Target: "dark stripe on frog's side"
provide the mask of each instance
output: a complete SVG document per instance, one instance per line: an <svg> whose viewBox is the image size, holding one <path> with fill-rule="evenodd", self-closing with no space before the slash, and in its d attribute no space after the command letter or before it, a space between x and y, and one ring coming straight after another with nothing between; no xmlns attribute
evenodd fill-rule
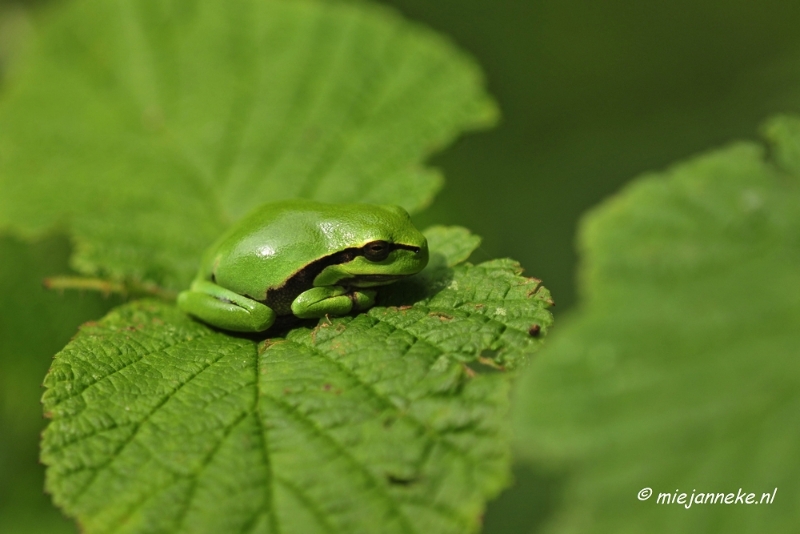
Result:
<svg viewBox="0 0 800 534"><path fill-rule="evenodd" d="M359 256L365 255L363 249L353 247L321 258L312 262L296 272L282 285L276 288L268 289L265 300L261 301L268 306L279 315L291 315L291 303L303 292L312 288L314 280L326 267L347 263ZM389 275L365 275L357 278L368 280L386 280L400 278ZM417 247L401 244L391 244L392 250L399 249L418 251Z"/></svg>

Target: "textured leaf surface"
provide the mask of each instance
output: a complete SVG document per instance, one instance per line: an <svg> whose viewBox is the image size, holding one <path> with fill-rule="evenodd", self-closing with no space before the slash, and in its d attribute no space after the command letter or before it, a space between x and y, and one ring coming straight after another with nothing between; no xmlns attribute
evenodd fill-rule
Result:
<svg viewBox="0 0 800 534"><path fill-rule="evenodd" d="M549 293L537 280L520 277L518 265L508 260L449 267L478 243L461 229L435 228L431 239L461 239L465 242L435 254L429 270L381 291L382 304L358 316L319 321L315 328L299 326L284 336L261 340L219 333L191 320L172 306L144 300L120 307L98 323L87 325L57 357L45 381L44 409L52 420L44 436L42 458L48 466L47 486L58 504L81 523L87 533L270 532L309 534L316 532L460 534L477 530L486 498L494 495L509 481L508 374L479 372L519 363L536 351L542 341L528 333L532 322L539 322L543 332L551 325Z"/></svg>
<svg viewBox="0 0 800 534"><path fill-rule="evenodd" d="M83 273L156 282L180 290L191 279L201 253L229 224L263 202L299 197L330 201L391 202L415 210L428 202L442 180L421 162L463 130L491 124L496 110L483 91L479 69L441 37L399 18L395 13L369 5L305 0L228 2L221 0L75 0L52 13L0 105L0 224L28 234L65 224L74 235L78 250L72 263Z"/></svg>
<svg viewBox="0 0 800 534"><path fill-rule="evenodd" d="M660 175L644 177L593 213L585 222L582 230L584 305L561 329L519 384L516 422L521 451L540 461L560 460L572 471L560 517L551 526L551 532L792 532L799 522L800 466L797 459L800 364L798 360L800 305L800 121L782 117L766 128L773 145L768 159L759 144L740 144L691 160ZM762 494L778 488L774 504L694 504L688 510L679 504L655 504L659 493L737 493L740 487L760 501ZM638 501L636 492L649 486L655 494L646 501Z"/></svg>

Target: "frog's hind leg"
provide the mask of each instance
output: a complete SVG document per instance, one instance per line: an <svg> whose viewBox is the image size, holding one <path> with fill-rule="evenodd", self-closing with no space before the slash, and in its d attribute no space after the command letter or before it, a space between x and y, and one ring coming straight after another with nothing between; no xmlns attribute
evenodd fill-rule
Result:
<svg viewBox="0 0 800 534"><path fill-rule="evenodd" d="M259 332L267 329L275 322L276 314L272 309L261 303L233 292L209 281L196 280L188 291L181 292L178 297L178 306L185 312L211 325L228 330L242 332Z"/></svg>

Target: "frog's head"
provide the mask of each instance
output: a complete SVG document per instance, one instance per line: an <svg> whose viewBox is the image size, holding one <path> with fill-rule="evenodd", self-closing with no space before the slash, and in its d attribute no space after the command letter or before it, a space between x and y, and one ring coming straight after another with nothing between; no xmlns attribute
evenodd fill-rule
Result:
<svg viewBox="0 0 800 534"><path fill-rule="evenodd" d="M356 205L351 212L353 216L338 229L345 234L349 234L350 244L348 248L353 253L350 260L327 269L325 274L341 279L349 279L352 286L359 287L369 287L383 285L404 277L418 273L427 265L429 257L427 240L421 232L415 228L408 213L402 207L391 205Z"/></svg>

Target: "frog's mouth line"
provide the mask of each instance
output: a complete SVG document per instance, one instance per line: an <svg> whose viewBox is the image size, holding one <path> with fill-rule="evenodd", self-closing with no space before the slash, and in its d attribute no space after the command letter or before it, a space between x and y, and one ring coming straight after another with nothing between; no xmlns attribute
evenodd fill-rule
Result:
<svg viewBox="0 0 800 534"><path fill-rule="evenodd" d="M393 243L393 244L389 245L391 246L391 250L402 249L411 251L415 254L419 253L420 249L419 247L409 245Z"/></svg>

